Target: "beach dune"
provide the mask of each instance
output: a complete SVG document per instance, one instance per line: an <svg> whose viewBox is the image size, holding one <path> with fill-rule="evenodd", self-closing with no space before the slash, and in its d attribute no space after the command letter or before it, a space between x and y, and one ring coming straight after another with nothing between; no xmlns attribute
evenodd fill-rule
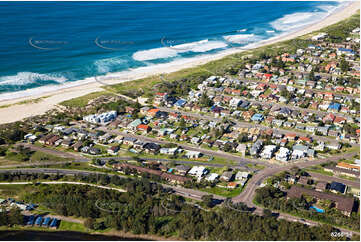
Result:
<svg viewBox="0 0 361 242"><path fill-rule="evenodd" d="M58 104L64 101L98 91L103 91L101 83L96 82L95 78L87 78L87 80L82 82L67 84L73 86L61 86L56 90L44 92L27 97L17 98L11 99L10 94L8 100L0 101L0 124L18 121L31 116L43 114L47 111L53 108ZM140 68L133 70L117 73L110 74L101 81L111 84L134 80L157 74L174 72L185 68L189 68L204 64L210 61L220 59L228 55L243 51L239 49L230 49L220 53L177 61L170 63ZM292 33L267 40L259 43L252 48L254 48L294 38L318 30L322 28L336 23L356 13L360 8L360 2L356 1L341 9L315 24L311 25ZM32 99L37 99L36 102L27 101Z"/></svg>

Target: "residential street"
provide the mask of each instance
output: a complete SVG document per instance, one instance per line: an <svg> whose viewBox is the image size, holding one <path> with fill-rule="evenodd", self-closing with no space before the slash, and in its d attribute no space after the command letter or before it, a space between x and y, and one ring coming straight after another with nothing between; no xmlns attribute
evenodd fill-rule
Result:
<svg viewBox="0 0 361 242"><path fill-rule="evenodd" d="M243 164L244 165L248 163L256 164L260 164L265 166L269 166L269 164L258 159L251 159L243 158L239 156L224 152L220 151L216 151L200 148L197 147L192 145L173 142L143 136L121 132L116 130L110 130L105 127L100 127L96 129L116 135L121 135L125 137L130 137L138 139L143 141L159 143L159 144L163 144L174 143L185 149L193 151L197 151L207 155L216 156L227 159L231 160L236 161L241 165Z"/></svg>
<svg viewBox="0 0 361 242"><path fill-rule="evenodd" d="M300 132L296 130L288 130L280 128L272 128L273 131L276 132L283 133L281 134L293 133L299 136L305 136L307 135L311 137L315 140L320 140L326 142L334 142L337 140L326 136L323 136L313 135L306 132ZM203 119L213 121L222 121L222 118L213 117L208 115L198 114L199 113L188 112L180 110L176 110L171 108L162 107L158 107L159 110L169 112L177 112L183 115L194 117L199 119ZM230 118L230 120L236 123L238 127L251 128L258 128L262 130L271 129L271 128L267 126L262 125L254 123L239 121L232 118ZM358 146L358 144L350 144L353 146Z"/></svg>

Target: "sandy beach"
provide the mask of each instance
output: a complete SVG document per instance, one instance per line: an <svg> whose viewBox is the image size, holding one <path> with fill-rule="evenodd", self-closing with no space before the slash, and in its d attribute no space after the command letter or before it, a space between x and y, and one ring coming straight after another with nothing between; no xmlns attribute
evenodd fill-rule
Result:
<svg viewBox="0 0 361 242"><path fill-rule="evenodd" d="M96 82L95 78L86 78L88 79L77 82L61 85L47 91L42 90L30 96L17 98L11 93L6 96L6 100L0 101L0 124L13 122L36 115L42 114L51 109L61 102L67 100L85 95L97 91L103 91L102 84ZM189 68L204 64L210 61L220 59L228 55L243 51L244 50L236 49L229 49L220 53L175 61L171 63L161 64L153 66L144 67L118 73L112 73L103 78L102 81L108 84L112 84L139 79L149 76L178 71L185 68ZM274 38L258 43L251 48L254 48L294 38L320 29L338 22L353 15L356 11L360 9L360 3L357 1L351 3L347 6L335 12L319 22L311 25L292 33ZM30 102L23 104L17 104L20 102L27 102L27 100L36 99L42 98L36 102ZM25 90L23 94L27 94Z"/></svg>

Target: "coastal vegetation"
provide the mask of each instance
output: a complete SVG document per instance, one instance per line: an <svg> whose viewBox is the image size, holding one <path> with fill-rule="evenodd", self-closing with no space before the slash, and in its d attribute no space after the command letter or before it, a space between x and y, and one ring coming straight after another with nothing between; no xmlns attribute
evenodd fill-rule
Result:
<svg viewBox="0 0 361 242"><path fill-rule="evenodd" d="M353 212L350 217L344 215L339 211L335 208L329 208L332 206L328 206L324 213L319 213L309 209L309 202L305 197L288 199L286 197L286 193L277 188L270 186L265 186L267 187L260 188L256 190L256 195L254 199L254 202L267 209L280 211L291 214L295 216L303 218L318 221L327 224L334 225L357 231L359 230L360 226L360 216L359 212Z"/></svg>
<svg viewBox="0 0 361 242"><path fill-rule="evenodd" d="M221 207L216 207L208 211L201 210L196 207L186 204L183 198L170 195L159 186L144 179L139 181L133 181L126 184L128 192L124 193L90 187L70 185L40 185L32 192L27 194L24 199L47 205L57 213L66 216L78 216L87 219L87 226L100 229L112 228L137 234L155 234L163 236L174 236L188 240L262 240L266 237L275 240L331 240L330 233L335 230L330 226L311 227L301 224L281 220L277 223L275 217L261 217L247 213L237 213L227 208Z"/></svg>

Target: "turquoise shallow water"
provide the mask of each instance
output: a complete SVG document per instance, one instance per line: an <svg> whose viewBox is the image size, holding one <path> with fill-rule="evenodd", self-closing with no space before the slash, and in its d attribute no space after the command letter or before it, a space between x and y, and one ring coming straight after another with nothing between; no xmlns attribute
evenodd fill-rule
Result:
<svg viewBox="0 0 361 242"><path fill-rule="evenodd" d="M30 94L37 88L71 82L93 76L162 63L167 63L181 59L214 53L233 47L244 46L289 32L323 18L340 6L339 2L304 2L106 2L0 2L0 31L2 35L0 47L0 99L3 94L25 90Z"/></svg>

